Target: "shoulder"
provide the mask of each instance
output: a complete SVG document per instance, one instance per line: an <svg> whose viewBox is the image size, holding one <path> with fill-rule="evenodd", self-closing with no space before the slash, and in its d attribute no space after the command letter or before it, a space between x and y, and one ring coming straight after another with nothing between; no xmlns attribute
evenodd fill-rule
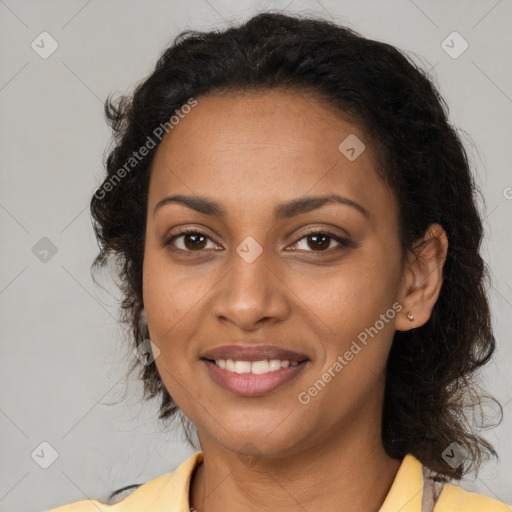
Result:
<svg viewBox="0 0 512 512"><path fill-rule="evenodd" d="M87 500L83 501L76 502L56 508L52 508L44 512L98 512L109 511L113 509L109 506L104 504L96 500Z"/></svg>
<svg viewBox="0 0 512 512"><path fill-rule="evenodd" d="M188 510L189 481L197 465L202 462L203 455L200 450L184 461L172 472L163 474L141 485L134 490L130 489L130 494L113 503L107 504L97 500L86 500L77 502L61 507L49 510L44 512L141 512L145 511L158 512L175 512L182 511L184 506ZM124 487L123 492L129 489Z"/></svg>
<svg viewBox="0 0 512 512"><path fill-rule="evenodd" d="M467 491L456 485L446 483L443 488L435 507L434 512L510 512L512 509L509 505L497 500L478 493Z"/></svg>
<svg viewBox="0 0 512 512"><path fill-rule="evenodd" d="M124 495L122 501L115 500L115 503L105 503L95 499L83 500L45 511L46 512L140 512L139 506L143 503L149 505L156 497L161 495L164 489L168 488L173 473L167 473L141 485L137 488L132 490L128 496Z"/></svg>

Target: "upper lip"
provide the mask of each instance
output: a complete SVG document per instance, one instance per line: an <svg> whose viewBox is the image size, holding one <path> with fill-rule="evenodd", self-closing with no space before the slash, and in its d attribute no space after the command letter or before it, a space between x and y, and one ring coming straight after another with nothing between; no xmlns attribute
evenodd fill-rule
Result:
<svg viewBox="0 0 512 512"><path fill-rule="evenodd" d="M225 360L229 359L243 361L278 360L286 360L292 362L299 362L309 359L306 355L287 349L270 345L249 346L237 345L224 345L205 351L199 357L203 359L217 360L221 359Z"/></svg>

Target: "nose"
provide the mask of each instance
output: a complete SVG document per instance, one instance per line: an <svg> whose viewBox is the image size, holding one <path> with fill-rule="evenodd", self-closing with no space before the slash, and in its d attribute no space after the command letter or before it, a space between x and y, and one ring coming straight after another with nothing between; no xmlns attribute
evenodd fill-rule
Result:
<svg viewBox="0 0 512 512"><path fill-rule="evenodd" d="M230 269L219 284L220 288L214 300L213 311L215 317L224 322L230 322L243 330L255 330L264 323L270 323L284 320L289 313L289 304L286 294L286 287L278 274L278 269L272 268L270 260L264 249L252 262L250 258L246 258L243 252L237 253L234 248L230 261Z"/></svg>

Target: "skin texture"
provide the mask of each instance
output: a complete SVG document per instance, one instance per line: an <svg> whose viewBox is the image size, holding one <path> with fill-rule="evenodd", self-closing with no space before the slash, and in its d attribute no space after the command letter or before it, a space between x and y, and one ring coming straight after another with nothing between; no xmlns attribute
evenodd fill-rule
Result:
<svg viewBox="0 0 512 512"><path fill-rule="evenodd" d="M441 274L448 243L443 229L437 223L428 231L421 260L409 252L403 261L399 240L398 207L394 194L376 175L378 161L362 129L342 119L324 100L297 92L275 90L263 93L199 97L197 106L163 139L154 159L149 190L143 277L143 297L151 339L161 352L155 361L166 388L187 417L196 425L205 459L191 481L190 506L201 512L226 510L249 511L377 511L385 499L401 462L386 455L381 440L381 422L386 362L395 330L408 330L426 323L442 286ZM309 359L306 369L284 386L262 397L240 397L214 384L199 356L209 348L236 343L247 345L271 344L305 353ZM398 301L403 309L307 404L301 404L296 396L309 388L348 349L359 333L371 326ZM328 195L334 193L349 198L368 210L368 218L353 207L334 203L280 221L272 217L275 206L298 197ZM227 212L224 218L202 213L173 202L154 210L157 203L171 194L202 196L219 202ZM351 162L337 148L349 134L354 134L367 145L365 151ZM206 235L198 249L185 235L163 248L163 241L180 228L194 227ZM251 264L241 258L235 249L250 235L263 250ZM348 248L328 237L323 244L306 236L312 227L352 240ZM413 323L405 317L409 310L416 316Z"/></svg>

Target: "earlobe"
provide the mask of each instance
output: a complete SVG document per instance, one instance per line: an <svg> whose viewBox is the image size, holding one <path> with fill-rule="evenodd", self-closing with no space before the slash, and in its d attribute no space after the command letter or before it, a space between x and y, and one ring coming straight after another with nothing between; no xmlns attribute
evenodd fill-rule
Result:
<svg viewBox="0 0 512 512"><path fill-rule="evenodd" d="M395 328L400 331L405 331L422 326L429 320L433 308L441 291L443 266L446 259L448 244L447 236L442 226L436 223L430 225L420 243L415 247L414 252L408 255L403 282L399 298L403 308L400 315L396 318Z"/></svg>

